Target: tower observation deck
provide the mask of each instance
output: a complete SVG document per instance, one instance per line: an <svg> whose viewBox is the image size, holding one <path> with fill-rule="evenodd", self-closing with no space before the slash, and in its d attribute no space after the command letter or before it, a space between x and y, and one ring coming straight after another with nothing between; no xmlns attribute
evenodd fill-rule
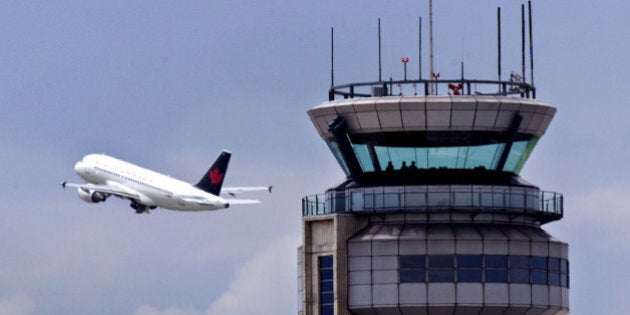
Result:
<svg viewBox="0 0 630 315"><path fill-rule="evenodd" d="M307 112L319 134L330 149L346 176L342 183L326 190L323 194L304 197L302 201L303 227L303 244L298 250L298 314L568 314L569 275L568 245L554 238L541 228L542 224L563 219L563 200L561 194L542 190L518 176L538 141L544 134L556 112L555 108L536 99L534 86L525 82L456 79L452 80L409 80L354 83L330 87L329 100ZM441 90L451 92L443 96L433 92Z"/></svg>

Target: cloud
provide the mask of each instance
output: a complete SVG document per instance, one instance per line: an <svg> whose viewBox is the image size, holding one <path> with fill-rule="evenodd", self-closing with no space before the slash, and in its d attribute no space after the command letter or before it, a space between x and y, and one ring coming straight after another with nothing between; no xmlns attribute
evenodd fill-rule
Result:
<svg viewBox="0 0 630 315"><path fill-rule="evenodd" d="M230 283L227 291L211 304L207 310L203 311L192 309L173 307L160 310L152 306L146 305L140 307L132 314L137 315L218 315L229 314L233 315L264 314L284 314L293 312L297 309L295 304L297 291L296 255L291 255L286 253L296 252L298 242L297 237L289 236L284 236L275 239L268 243L248 261L237 270L234 277Z"/></svg>
<svg viewBox="0 0 630 315"><path fill-rule="evenodd" d="M26 296L22 295L15 295L7 299L0 299L0 315L28 315L32 314L35 307L34 301L30 298Z"/></svg>

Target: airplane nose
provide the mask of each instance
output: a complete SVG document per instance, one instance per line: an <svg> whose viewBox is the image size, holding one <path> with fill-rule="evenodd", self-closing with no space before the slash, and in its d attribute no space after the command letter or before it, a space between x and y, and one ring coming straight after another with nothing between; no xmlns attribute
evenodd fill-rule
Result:
<svg viewBox="0 0 630 315"><path fill-rule="evenodd" d="M76 173L81 173L82 169L83 169L83 165L82 161L80 161L75 164L74 169Z"/></svg>

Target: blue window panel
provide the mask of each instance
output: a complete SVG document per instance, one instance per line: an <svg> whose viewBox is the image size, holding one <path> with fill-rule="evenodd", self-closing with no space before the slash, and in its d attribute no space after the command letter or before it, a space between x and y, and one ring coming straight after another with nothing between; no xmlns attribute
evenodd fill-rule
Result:
<svg viewBox="0 0 630 315"><path fill-rule="evenodd" d="M426 281L425 270L426 269L408 269L404 270L400 270L399 272L400 282L403 283L413 283L424 282Z"/></svg>
<svg viewBox="0 0 630 315"><path fill-rule="evenodd" d="M320 309L320 314L323 315L334 315L334 305L322 305Z"/></svg>
<svg viewBox="0 0 630 315"><path fill-rule="evenodd" d="M497 144L491 144L487 145L473 146L469 148L466 161L464 168L471 169L478 167L484 167L487 169L495 169L498 161L498 157L500 156L499 145Z"/></svg>
<svg viewBox="0 0 630 315"><path fill-rule="evenodd" d="M508 156L508 158L504 167L504 170L507 171L515 172L521 161L521 159L526 159L528 156L524 156L528 146L529 141L517 141L513 143L513 144Z"/></svg>
<svg viewBox="0 0 630 315"><path fill-rule="evenodd" d="M482 282L482 274L481 269L459 269L457 272L457 282Z"/></svg>
<svg viewBox="0 0 630 315"><path fill-rule="evenodd" d="M321 284L320 288L321 292L333 292L334 290L334 286L333 281L321 281L320 284Z"/></svg>
<svg viewBox="0 0 630 315"><path fill-rule="evenodd" d="M374 147L377 157L378 161L383 171L385 171L385 170L387 166L390 161L393 163L393 162L390 156L389 151L387 147L380 146L376 146Z"/></svg>
<svg viewBox="0 0 630 315"><path fill-rule="evenodd" d="M415 148L411 147L389 147L389 154L395 170L400 170L402 166L403 162L405 162L407 167L411 166L411 162L416 160L416 153Z"/></svg>
<svg viewBox="0 0 630 315"><path fill-rule="evenodd" d="M347 165L344 160L338 145L335 141L326 141L329 147L337 161L346 175L347 176L351 175L350 174L349 169Z"/></svg>
<svg viewBox="0 0 630 315"><path fill-rule="evenodd" d="M439 268L449 267L452 268L454 267L453 255L431 255L433 256L429 256L429 267L432 268L438 267Z"/></svg>
<svg viewBox="0 0 630 315"><path fill-rule="evenodd" d="M374 165L370 156L369 150L367 145L363 144L353 144L352 146L359 162L362 168L363 172L374 172L375 170Z"/></svg>
<svg viewBox="0 0 630 315"><path fill-rule="evenodd" d="M320 256L319 259L319 268L322 269L332 269L333 267L333 260L332 256Z"/></svg>
<svg viewBox="0 0 630 315"><path fill-rule="evenodd" d="M536 284L545 285L548 283L547 280L547 272L545 271L532 271L531 278L532 284Z"/></svg>
<svg viewBox="0 0 630 315"><path fill-rule="evenodd" d="M568 288L569 286L569 280L568 275L565 274L561 274L561 286L564 287Z"/></svg>
<svg viewBox="0 0 630 315"><path fill-rule="evenodd" d="M428 152L429 156L429 167L433 167L437 168L444 167L451 169L457 168L456 167L458 156L458 147L431 147Z"/></svg>
<svg viewBox="0 0 630 315"><path fill-rule="evenodd" d="M556 272L550 272L549 275L549 285L554 286L561 286L560 274Z"/></svg>
<svg viewBox="0 0 630 315"><path fill-rule="evenodd" d="M561 269L560 264L560 259L558 258L554 258L550 257L549 260L549 271L554 272L560 272Z"/></svg>
<svg viewBox="0 0 630 315"><path fill-rule="evenodd" d="M485 256L484 257L485 267L488 268L507 268L507 256L499 255L487 255Z"/></svg>
<svg viewBox="0 0 630 315"><path fill-rule="evenodd" d="M332 293L321 293L321 298L320 302L322 305L335 303L334 302L334 293L330 292Z"/></svg>
<svg viewBox="0 0 630 315"><path fill-rule="evenodd" d="M424 268L425 266L425 255L405 255L399 257L399 261L400 269L419 268Z"/></svg>
<svg viewBox="0 0 630 315"><path fill-rule="evenodd" d="M512 283L529 283L529 270L525 269L513 269L509 271L509 282Z"/></svg>
<svg viewBox="0 0 630 315"><path fill-rule="evenodd" d="M502 283L507 283L507 271L504 269L500 269L498 270L485 270L485 282Z"/></svg>
<svg viewBox="0 0 630 315"><path fill-rule="evenodd" d="M569 264L568 260L562 259L561 262L561 273L566 274L570 273L569 272Z"/></svg>
<svg viewBox="0 0 630 315"><path fill-rule="evenodd" d="M415 154L416 160L415 158L417 168L422 169L427 169L429 164L428 159L428 149L426 148L416 148L415 150Z"/></svg>
<svg viewBox="0 0 630 315"><path fill-rule="evenodd" d="M511 268L529 268L529 257L527 256L509 256L510 269Z"/></svg>
<svg viewBox="0 0 630 315"><path fill-rule="evenodd" d="M333 270L331 269L322 269L324 270L320 270L320 280L323 281L328 280L332 280L333 278Z"/></svg>
<svg viewBox="0 0 630 315"><path fill-rule="evenodd" d="M535 257L531 257L531 268L535 270L546 270L548 269L547 265L547 261L546 257L545 257L533 256Z"/></svg>
<svg viewBox="0 0 630 315"><path fill-rule="evenodd" d="M430 268L429 273L429 282L454 282L454 270L452 269L435 269L431 270Z"/></svg>
<svg viewBox="0 0 630 315"><path fill-rule="evenodd" d="M460 268L481 268L482 264L482 256L480 255L459 255L457 256L456 257L457 263L457 267Z"/></svg>

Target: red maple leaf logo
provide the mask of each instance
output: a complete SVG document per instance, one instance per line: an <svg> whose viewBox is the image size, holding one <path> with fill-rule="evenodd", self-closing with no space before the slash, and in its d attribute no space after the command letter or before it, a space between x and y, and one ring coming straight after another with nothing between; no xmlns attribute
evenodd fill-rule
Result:
<svg viewBox="0 0 630 315"><path fill-rule="evenodd" d="M213 185L220 185L223 179L224 175L224 174L221 173L218 168L214 168L210 173L209 176L210 180Z"/></svg>

